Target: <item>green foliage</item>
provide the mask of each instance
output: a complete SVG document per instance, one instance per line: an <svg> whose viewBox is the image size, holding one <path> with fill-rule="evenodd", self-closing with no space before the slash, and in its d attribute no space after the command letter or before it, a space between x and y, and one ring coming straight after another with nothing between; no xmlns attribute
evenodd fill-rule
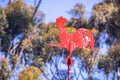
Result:
<svg viewBox="0 0 120 80"><path fill-rule="evenodd" d="M19 75L19 80L37 80L37 79L41 73L41 72L37 67L31 66L27 68L22 71Z"/></svg>
<svg viewBox="0 0 120 80"><path fill-rule="evenodd" d="M83 17L85 14L85 10L83 4L79 3L78 3L74 6L75 7L68 12L73 15L75 17Z"/></svg>
<svg viewBox="0 0 120 80"><path fill-rule="evenodd" d="M111 3L99 3L95 5L93 9L93 16L95 16L95 18L96 22L103 23L108 22L106 21L110 19L114 16L111 15L115 12L117 12L118 8L113 5L115 4Z"/></svg>
<svg viewBox="0 0 120 80"><path fill-rule="evenodd" d="M95 66L97 62L97 58L96 58L98 55L98 50L95 50L93 51L88 48L84 48L82 49L77 49L76 52L75 50L73 54L79 56L80 59L82 63L82 67L85 68L85 69L89 76L95 68Z"/></svg>
<svg viewBox="0 0 120 80"><path fill-rule="evenodd" d="M1 71L0 79L3 80L9 80L7 79L11 77L10 76L13 74L11 73L13 72L9 71L8 67L9 65L8 64L8 60L5 56L4 58L1 58L0 61L0 73ZM6 72L7 72L7 73L6 74Z"/></svg>
<svg viewBox="0 0 120 80"><path fill-rule="evenodd" d="M97 30L98 28L100 32L103 31L107 32L109 35L111 37L116 37L118 42L119 42L120 35L119 37L120 33L119 32L120 29L119 24L120 18L119 20L119 15L120 9L119 11L120 8L117 0L108 0L110 1L105 0L105 2L98 3L95 5L94 5L93 9L93 13L91 18L90 21L91 24L89 24L97 28ZM113 44L112 43L113 42L111 38L110 38L110 42L112 42L109 44Z"/></svg>
<svg viewBox="0 0 120 80"><path fill-rule="evenodd" d="M100 56L98 64L98 69L103 69L105 73L105 74L109 74L110 71L112 66L111 63L112 59L108 56L104 55L100 55L99 58Z"/></svg>
<svg viewBox="0 0 120 80"><path fill-rule="evenodd" d="M120 66L120 57L119 59L120 53L120 45L118 42L118 44L111 47L108 51L108 55L101 55L99 56L98 69L100 69L104 70L105 74L107 74L107 75L112 71L113 71L117 72L117 68L119 68ZM114 73L113 72L113 74L114 74Z"/></svg>
<svg viewBox="0 0 120 80"><path fill-rule="evenodd" d="M38 26L38 23L41 24L44 18L44 13L42 12L37 12L35 18L34 16L33 20L31 20L33 13L33 12L35 9L36 8L32 6L28 7L24 2L21 1L23 0L19 0L12 2L6 7L1 9L5 10L4 11L5 17L6 15L6 20L8 21L8 25L9 24L7 29L6 30L7 33L12 35L12 37L14 37L19 34L22 33L26 32L24 31L30 28L29 27L30 24L35 25L37 24Z"/></svg>
<svg viewBox="0 0 120 80"><path fill-rule="evenodd" d="M66 26L71 26L77 29L82 28L88 28L88 20L84 18L80 17L81 18L73 18L69 20L71 21L68 21Z"/></svg>
<svg viewBox="0 0 120 80"><path fill-rule="evenodd" d="M5 29L9 28L8 27L8 22L7 22L5 13L4 9L0 8L0 37L4 36L6 32L5 33Z"/></svg>
<svg viewBox="0 0 120 80"><path fill-rule="evenodd" d="M37 38L39 37L37 36L41 34L38 27L32 27L36 25L36 26L41 25L44 18L44 13L38 11L34 17L32 21L31 19L33 14L33 12L35 9L35 7L33 6L28 6L21 0L16 0L12 2L8 5L8 6L0 8L0 50L4 52L5 53L5 57L6 59L9 55L10 56L8 64L10 65L6 64L9 68L10 67L8 71L5 66L1 61L0 64L0 70L3 70L1 71L0 79L5 80L7 80L12 74L14 70L21 60L21 56L24 55L25 57L23 58L27 58L23 53L34 51L32 53L38 52L34 50L37 49L39 44L37 44L40 39L41 38ZM21 40L15 44L14 45L14 41L13 41L17 35L22 34L23 36ZM35 42L35 47L34 45ZM31 53L30 56L32 55ZM32 34L31 32L32 30ZM11 65L11 67L9 66ZM34 73L33 71L32 73ZM33 80L32 78L31 80ZM39 33L36 33L37 32Z"/></svg>
<svg viewBox="0 0 120 80"><path fill-rule="evenodd" d="M118 45L113 46L109 49L108 54L111 58L115 64L113 64L117 67L120 67L120 58L117 56L120 56L120 43L116 44Z"/></svg>
<svg viewBox="0 0 120 80"><path fill-rule="evenodd" d="M94 37L98 37L99 35L99 30L98 30L94 28L93 27L90 31L93 35Z"/></svg>
<svg viewBox="0 0 120 80"><path fill-rule="evenodd" d="M10 6L9 4L5 9L6 18L8 22L9 26L8 24L8 29L6 29L6 31L7 33L13 35L11 36L15 37L15 35L19 34L25 30L23 29L27 29L28 27L29 22L30 24L31 15L32 17L31 10L31 9L27 7L25 3L24 3L19 0L11 3L10 2Z"/></svg>

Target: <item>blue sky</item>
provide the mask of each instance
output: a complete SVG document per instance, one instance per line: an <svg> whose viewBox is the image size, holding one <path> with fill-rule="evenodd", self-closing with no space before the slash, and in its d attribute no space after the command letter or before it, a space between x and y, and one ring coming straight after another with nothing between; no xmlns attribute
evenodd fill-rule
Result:
<svg viewBox="0 0 120 80"><path fill-rule="evenodd" d="M87 12L86 17L89 17L91 13L92 8L94 4L99 2L103 0L42 0L42 2L39 8L39 10L43 11L45 14L45 20L44 20L46 23L55 21L56 18L60 16L64 16L65 18L69 19L72 17L66 12L73 8L76 3L82 3L84 5ZM34 0L22 0L24 1L29 5L34 5ZM0 6L1 5L3 5L7 3L8 1L9 0L4 0L4 2L1 2L3 0L0 0ZM37 0L36 0L37 2L39 1Z"/></svg>
<svg viewBox="0 0 120 80"><path fill-rule="evenodd" d="M66 12L73 8L76 3L82 3L84 5L87 12L86 16L88 17L90 15L91 11L92 8L94 4L99 2L103 0L43 0L39 8L39 10L43 11L46 15L45 18L45 22L48 22L55 21L56 18L60 16L64 16L65 18L69 19L72 17ZM34 5L34 1L33 0L29 0L29 1L28 3L28 0L25 0L25 2L29 4L29 3L32 4Z"/></svg>

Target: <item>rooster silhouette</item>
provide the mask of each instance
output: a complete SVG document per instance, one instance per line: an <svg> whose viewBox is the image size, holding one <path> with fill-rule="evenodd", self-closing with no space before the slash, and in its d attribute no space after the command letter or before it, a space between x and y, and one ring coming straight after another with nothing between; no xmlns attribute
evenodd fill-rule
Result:
<svg viewBox="0 0 120 80"><path fill-rule="evenodd" d="M48 45L53 46L65 48L71 53L67 56L66 61L66 62L68 66L68 80L70 80L70 76L69 78L70 73L69 71L70 69L71 64L72 66L72 60L71 55L72 57L72 52L77 48L86 48L87 47L93 50L94 48L94 39L91 32L88 30L84 28L81 28L77 30L74 34L69 34L65 29L64 23L65 24L66 23L66 19L61 16L56 19L56 23L60 32L59 36L60 42L61 43L55 44L50 44Z"/></svg>

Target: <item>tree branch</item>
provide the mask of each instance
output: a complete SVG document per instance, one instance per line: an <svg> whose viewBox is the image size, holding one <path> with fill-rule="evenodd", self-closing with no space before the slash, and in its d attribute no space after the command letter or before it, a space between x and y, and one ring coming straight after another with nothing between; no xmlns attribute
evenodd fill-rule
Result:
<svg viewBox="0 0 120 80"><path fill-rule="evenodd" d="M33 14L31 20L32 21L40 5L42 0L39 0L38 4L37 5Z"/></svg>
<svg viewBox="0 0 120 80"><path fill-rule="evenodd" d="M9 0L8 4L9 6L12 0Z"/></svg>

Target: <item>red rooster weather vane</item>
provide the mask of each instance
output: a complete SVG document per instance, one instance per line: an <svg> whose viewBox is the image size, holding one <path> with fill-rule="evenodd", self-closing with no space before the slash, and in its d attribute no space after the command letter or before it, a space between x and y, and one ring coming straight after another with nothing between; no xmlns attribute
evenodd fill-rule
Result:
<svg viewBox="0 0 120 80"><path fill-rule="evenodd" d="M64 23L65 24L66 23L66 19L61 16L56 19L56 23L60 32L59 36L60 42L61 43L55 44L50 44L50 46L53 46L65 48L69 51L69 54L66 59L66 62L68 66L68 80L70 80L70 68L72 65L72 52L77 48L86 48L87 47L93 50L94 48L94 39L91 32L88 30L84 28L82 28L78 29L74 34L69 34L65 29Z"/></svg>

